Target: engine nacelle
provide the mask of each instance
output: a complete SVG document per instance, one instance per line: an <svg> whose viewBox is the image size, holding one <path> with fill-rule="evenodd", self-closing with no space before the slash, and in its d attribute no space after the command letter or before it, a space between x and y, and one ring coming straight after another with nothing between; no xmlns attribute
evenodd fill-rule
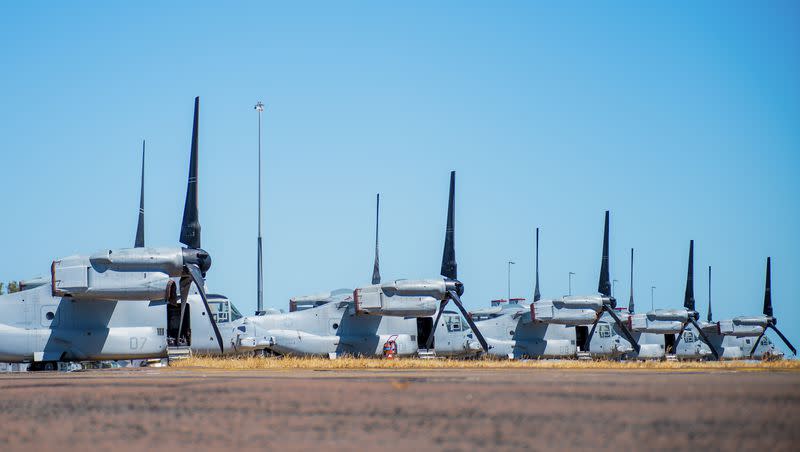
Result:
<svg viewBox="0 0 800 452"><path fill-rule="evenodd" d="M565 297L559 300L540 300L531 304L531 316L532 320L545 323L567 325L587 325L595 322L602 308L602 300L599 296L597 300L592 299L573 297Z"/></svg>
<svg viewBox="0 0 800 452"><path fill-rule="evenodd" d="M632 330L640 332L644 332L658 334L677 334L681 332L689 317L687 310L658 310L643 314L634 314L630 316L630 325Z"/></svg>
<svg viewBox="0 0 800 452"><path fill-rule="evenodd" d="M422 280L398 280L380 285L380 288L384 294L390 297L398 296L409 297L432 297L443 301L447 294L447 285L444 279L424 279Z"/></svg>
<svg viewBox="0 0 800 452"><path fill-rule="evenodd" d="M165 300L174 301L176 297L176 289L175 284L167 274L155 271L149 272L143 272L129 271L121 272L110 270L99 272L91 265L89 259L77 257L53 262L51 269L52 285L52 292L54 296L70 296L83 299L106 300Z"/></svg>
<svg viewBox="0 0 800 452"><path fill-rule="evenodd" d="M110 270L121 272L149 272L158 271L173 277L181 276L183 272L184 258L182 250L178 248L126 248L128 249L106 250L92 254L89 258L89 263L99 272Z"/></svg>
<svg viewBox="0 0 800 452"><path fill-rule="evenodd" d="M740 317L729 320L723 320L718 322L720 334L738 337L753 337L761 335L768 324L767 319L764 315L760 317Z"/></svg>
<svg viewBox="0 0 800 452"><path fill-rule="evenodd" d="M374 285L356 289L353 293L356 314L407 317L424 317L434 315L437 311L440 299L428 294L434 294L444 297L444 281L440 281L441 287L428 283L437 281L421 280L423 281L400 281L383 285Z"/></svg>

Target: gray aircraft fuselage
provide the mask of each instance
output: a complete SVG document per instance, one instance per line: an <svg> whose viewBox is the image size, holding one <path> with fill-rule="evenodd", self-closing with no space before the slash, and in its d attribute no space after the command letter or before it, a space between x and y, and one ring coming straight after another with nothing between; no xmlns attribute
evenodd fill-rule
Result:
<svg viewBox="0 0 800 452"><path fill-rule="evenodd" d="M63 288L62 280L57 280L55 286L51 279L37 278L33 287L25 287L22 291L0 296L0 362L37 362L148 359L166 357L170 336L176 336L179 311L162 295L151 300L130 298L145 294L154 287L142 287L141 282L151 283L155 280L162 282L164 292L172 279L163 274L157 278L134 272L129 274L113 276L102 288L108 293L96 296L98 285L88 285L85 297L74 295L54 295L53 287ZM232 318L230 311L236 312L225 297L220 295L208 295L212 308L223 313L214 312L223 340L226 355L258 348L253 335L248 335L247 328L240 328L244 323L240 316ZM203 354L219 354L219 349L200 297L195 289L188 299L189 305L182 336L187 339L193 352ZM90 259L74 256L57 262L88 262ZM115 299L109 294L116 290L125 296ZM119 286L115 288L111 279L118 279Z"/></svg>
<svg viewBox="0 0 800 452"><path fill-rule="evenodd" d="M710 339L711 344L715 347L721 359L729 360L750 358L750 353L755 343L757 337L763 333L764 328L758 324L760 315L753 317L739 317L729 320L725 320L718 322L699 322L705 333ZM690 324L683 334L681 340L676 347L676 354L679 359L708 359L712 354L708 345L701 340L694 326ZM779 358L784 356L784 352L764 335L753 353L753 358L761 359L768 358ZM726 325L742 325L735 330L726 330ZM766 325L766 318L762 321Z"/></svg>
<svg viewBox="0 0 800 452"><path fill-rule="evenodd" d="M310 303L307 297L302 297L303 301L317 306L293 312L245 317L244 321L257 335L259 341L268 343L266 348L278 354L309 356L351 355L356 356L382 356L384 344L391 339L397 343L397 356L414 356L424 349L442 299L446 294L444 280L400 280L388 283L372 285L357 289L353 293L362 295L355 297L341 297L337 300L324 297L316 303ZM435 330L433 348L438 356L465 356L476 355L480 350L480 345L459 314L445 310Z"/></svg>
<svg viewBox="0 0 800 452"><path fill-rule="evenodd" d="M518 304L503 307L497 314L491 315L487 318L475 322L489 344L488 354L495 357L516 359L529 358L555 358L576 356L575 330L564 325L552 324L531 321L531 313L528 305Z"/></svg>

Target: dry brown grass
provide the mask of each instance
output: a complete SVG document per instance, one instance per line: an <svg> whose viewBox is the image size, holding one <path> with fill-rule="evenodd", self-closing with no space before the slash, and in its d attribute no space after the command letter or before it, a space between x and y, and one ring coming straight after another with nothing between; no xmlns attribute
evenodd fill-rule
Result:
<svg viewBox="0 0 800 452"><path fill-rule="evenodd" d="M290 370L295 369L318 370L340 370L417 369L498 369L502 368L519 369L641 369L664 370L699 369L708 370L746 370L750 371L763 370L800 371L800 361L796 360L766 361L767 362L745 361L700 362L632 361L621 362L601 360L593 361L561 360L506 360L486 359L470 360L405 358L392 360L365 358L342 357L334 360L322 358L290 357L277 358L245 357L211 357L195 356L188 359L176 361L170 364L173 367L185 369L254 370L264 369L271 370Z"/></svg>

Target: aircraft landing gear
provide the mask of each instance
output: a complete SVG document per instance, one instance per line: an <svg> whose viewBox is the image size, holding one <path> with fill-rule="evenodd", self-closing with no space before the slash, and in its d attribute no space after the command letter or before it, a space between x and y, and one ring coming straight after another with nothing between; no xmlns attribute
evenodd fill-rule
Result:
<svg viewBox="0 0 800 452"><path fill-rule="evenodd" d="M31 371L53 371L57 370L58 366L57 367L57 362L53 361L45 361L43 362L34 362L30 364L29 369Z"/></svg>

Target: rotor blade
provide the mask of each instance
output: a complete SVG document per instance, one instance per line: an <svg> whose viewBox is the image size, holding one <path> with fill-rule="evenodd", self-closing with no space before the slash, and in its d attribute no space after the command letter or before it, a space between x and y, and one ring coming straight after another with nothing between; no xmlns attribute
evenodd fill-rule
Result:
<svg viewBox="0 0 800 452"><path fill-rule="evenodd" d="M717 360L721 359L715 347L711 342L709 338L700 326L695 319L691 318L691 322L698 332L700 336L703 340L709 347L712 353Z"/></svg>
<svg viewBox="0 0 800 452"><path fill-rule="evenodd" d="M425 345L426 349L429 350L433 344L434 337L437 326L444 309L450 299L446 298L442 301L441 301L439 310L438 311L433 324L432 329L429 335Z"/></svg>
<svg viewBox="0 0 800 452"><path fill-rule="evenodd" d="M630 314L634 314L634 298L633 293L634 261L634 250L635 249L631 248L631 253L630 276L630 292L629 305L628 310Z"/></svg>
<svg viewBox="0 0 800 452"><path fill-rule="evenodd" d="M533 301L535 302L540 300L539 279L539 229L537 226L536 231L536 235L535 258L535 288L534 292Z"/></svg>
<svg viewBox="0 0 800 452"><path fill-rule="evenodd" d="M482 347L484 352L488 353L488 344L485 339L468 313L461 302L459 296L455 291L451 290L452 291L448 291L450 297L459 309L460 311L475 334Z"/></svg>
<svg viewBox="0 0 800 452"><path fill-rule="evenodd" d="M769 317L773 317L773 310L771 296L771 259L769 256L767 260L766 281L765 286L764 305L763 314Z"/></svg>
<svg viewBox="0 0 800 452"><path fill-rule="evenodd" d="M178 330L177 339L180 339L182 330L185 312L186 305L188 300L189 290L191 283L191 278L185 276L180 278L179 284L180 288L181 309L180 314L180 320Z"/></svg>
<svg viewBox="0 0 800 452"><path fill-rule="evenodd" d="M379 265L379 234L378 236L379 228L379 218L380 198L380 194L376 194L376 215L375 238L375 256L373 273L372 278L372 284L380 284L381 279Z"/></svg>
<svg viewBox="0 0 800 452"><path fill-rule="evenodd" d="M605 212L604 232L600 274L598 286L598 293L599 293L607 297L611 297L611 285L609 271L609 211Z"/></svg>
<svg viewBox="0 0 800 452"><path fill-rule="evenodd" d="M711 294L712 296L711 289L711 266L709 266L708 269L708 289L709 293L708 300L708 307L707 320L710 324L712 321L712 315Z"/></svg>
<svg viewBox="0 0 800 452"><path fill-rule="evenodd" d="M211 311L205 292L203 285L203 280L200 268L193 264L184 266L189 272L189 273L200 295L205 306L206 312L213 329L219 345L221 354L225 352L221 335Z"/></svg>
<svg viewBox="0 0 800 452"><path fill-rule="evenodd" d="M764 328L764 329L760 335L759 335L752 348L749 356L752 358L755 351L759 343L766 332L767 328Z"/></svg>
<svg viewBox="0 0 800 452"><path fill-rule="evenodd" d="M603 304L603 309L611 315L615 322L621 329L624 335L636 352L638 354L640 350L640 346L632 334L621 320L617 315L613 308L606 304Z"/></svg>
<svg viewBox="0 0 800 452"><path fill-rule="evenodd" d="M773 329L779 336L789 348L793 353L795 355L797 355L797 352L795 348L789 341L777 328L774 324L770 324L769 327Z"/></svg>
<svg viewBox="0 0 800 452"><path fill-rule="evenodd" d="M591 338L593 335L596 329L596 327L599 322L601 316L598 316L594 322L593 321L592 327L585 339L583 344L580 345L583 347L584 351L590 351L590 346Z"/></svg>
<svg viewBox="0 0 800 452"><path fill-rule="evenodd" d="M144 237L144 187L145 165L145 142L143 139L142 148L142 161L141 174L140 197L140 201L138 221L137 229L134 248L141 248L145 246Z"/></svg>
<svg viewBox="0 0 800 452"><path fill-rule="evenodd" d="M180 238L180 242L191 248L201 248L201 227L199 223L198 200L198 132L199 110L199 97L195 98L194 114L191 149L188 182Z"/></svg>
<svg viewBox="0 0 800 452"><path fill-rule="evenodd" d="M688 262L687 279L685 292L684 307L691 311L695 311L695 303L693 285L693 240L690 240L689 260Z"/></svg>
<svg viewBox="0 0 800 452"><path fill-rule="evenodd" d="M673 347L673 354L677 354L677 348L680 341L683 337L683 334L685 330L688 323L684 323L682 327L679 332L676 336L675 341Z"/></svg>
<svg viewBox="0 0 800 452"><path fill-rule="evenodd" d="M445 240L440 274L446 278L455 280L457 277L457 266L455 254L454 232L455 224L454 213L455 207L455 171L451 171L450 178L449 199L448 203L447 220Z"/></svg>

